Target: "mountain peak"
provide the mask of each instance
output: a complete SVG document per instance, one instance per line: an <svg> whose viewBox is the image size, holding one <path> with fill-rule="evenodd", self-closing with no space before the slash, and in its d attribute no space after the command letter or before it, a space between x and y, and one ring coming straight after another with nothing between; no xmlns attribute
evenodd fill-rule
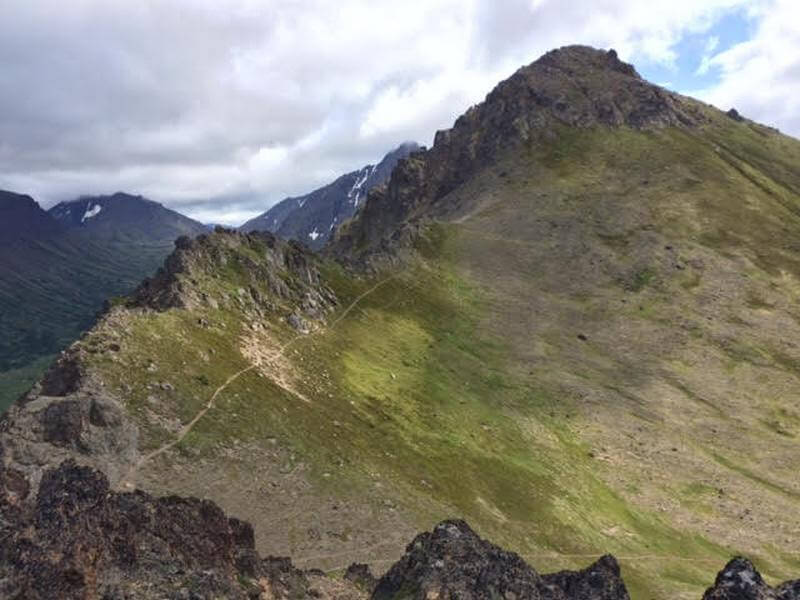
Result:
<svg viewBox="0 0 800 600"><path fill-rule="evenodd" d="M634 66L619 59L616 50L610 49L606 51L583 45L570 45L549 51L528 67L522 69L529 68L536 64L562 69L573 73L590 70L605 70L620 73L637 79L641 78Z"/></svg>
<svg viewBox="0 0 800 600"><path fill-rule="evenodd" d="M90 194L82 195L75 199L61 202L55 206L70 207L86 203L90 203L104 205L108 203L125 203L135 205L148 205L163 206L159 203L148 199L141 195L128 193L121 191L117 191L112 194L106 195L103 194L97 195ZM54 206L52 210L57 207Z"/></svg>
<svg viewBox="0 0 800 600"><path fill-rule="evenodd" d="M633 66L620 60L615 50L604 51L586 46L567 46L549 52L530 64L519 69L510 77L496 86L483 103L472 109L457 121L454 130L468 116L480 117L477 122L483 127L496 130L507 130L516 123L516 138L529 139L532 128L546 129L558 123L585 128L596 125L621 126L625 125L640 129L655 128L672 125L679 126L699 125L705 119L690 100L668 91L641 78Z"/></svg>
<svg viewBox="0 0 800 600"><path fill-rule="evenodd" d="M4 208L9 206L25 204L32 206L37 204L36 203L31 196L6 190L0 190L0 208Z"/></svg>
<svg viewBox="0 0 800 600"><path fill-rule="evenodd" d="M14 242L22 238L36 238L53 234L60 231L61 227L51 216L47 214L31 196L4 190L0 190L0 245Z"/></svg>
<svg viewBox="0 0 800 600"><path fill-rule="evenodd" d="M179 234L197 235L206 231L203 225L154 201L141 196L118 191L110 195L82 196L74 200L62 202L52 207L48 212L54 219L70 227L90 227L94 230L119 231L127 235L134 231L140 231L149 234L160 231L170 235L176 230Z"/></svg>
<svg viewBox="0 0 800 600"><path fill-rule="evenodd" d="M628 127L639 130L654 130L669 127L694 128L709 120L700 103L647 82L639 76L634 67L620 60L615 50L604 51L585 46L567 46L547 53L497 85L480 104L473 106L457 119L451 129L437 131L432 148L415 154L398 164L385 190L375 190L351 227L338 233L330 248L334 254L348 260L357 254L356 261L386 249L387 235L401 235L397 228L414 215L440 216L460 209L435 203L481 170L495 163L503 154L522 147L543 147L554 144L567 128Z"/></svg>

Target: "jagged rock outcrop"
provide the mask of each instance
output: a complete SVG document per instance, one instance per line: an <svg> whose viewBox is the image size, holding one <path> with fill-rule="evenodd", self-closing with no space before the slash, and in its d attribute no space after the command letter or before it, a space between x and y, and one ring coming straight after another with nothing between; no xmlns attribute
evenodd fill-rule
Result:
<svg viewBox="0 0 800 600"><path fill-rule="evenodd" d="M175 241L176 249L166 260L164 265L153 278L145 280L133 294L131 306L162 310L173 308L193 308L205 305L215 307L231 297L215 297L195 284L198 280L214 278L226 270L240 280L241 286L236 291L236 295L264 310L278 310L281 304L288 304L298 308L312 319L321 319L336 303L336 297L330 288L323 284L315 257L306 247L295 241L285 241L269 232L240 233L219 228L214 233L193 238L183 237Z"/></svg>
<svg viewBox="0 0 800 600"><path fill-rule="evenodd" d="M736 557L729 562L717 576L714 585L707 590L703 596L703 600L800 600L800 580L790 581L773 588L766 583L751 561L742 557Z"/></svg>
<svg viewBox="0 0 800 600"><path fill-rule="evenodd" d="M32 600L58 598L64 600L150 598L190 599L221 598L235 599L304 597L309 584L304 574L293 567L287 559L260 559L254 549L253 531L250 525L228 517L214 503L194 498L165 497L155 498L143 492L117 493L110 490L107 478L101 472L67 461L58 467L47 471L41 481L35 502L26 507L16 505L8 473L0 466L0 536L0 597Z"/></svg>
<svg viewBox="0 0 800 600"><path fill-rule="evenodd" d="M421 534L407 547L406 554L379 581L373 595L374 600L387 600L400 597L424 600L431 598L458 598L462 600L497 598L520 600L525 599L545 599L560 600L571 598L590 600L628 600L628 594L620 577L619 567L613 557L607 556L585 570L577 572L563 572L543 577L514 553L505 551L482 539L464 521L452 520L437 525L432 531Z"/></svg>
<svg viewBox="0 0 800 600"><path fill-rule="evenodd" d="M740 122L746 121L745 120L745 118L734 108L730 108L726 113L727 116L735 121Z"/></svg>
<svg viewBox="0 0 800 600"><path fill-rule="evenodd" d="M68 459L102 470L115 482L138 458L138 429L128 416L121 402L105 389L103 384L87 374L84 366L85 350L78 344L64 352L49 369L40 383L8 409L0 418L0 450L9 472L18 473L25 478L29 488L36 490L45 471ZM17 502L23 503L29 500L27 494L16 493Z"/></svg>
<svg viewBox="0 0 800 600"><path fill-rule="evenodd" d="M539 142L551 143L560 136L559 127L626 126L639 129L661 128L666 126L693 127L705 121L699 103L647 82L639 76L632 65L622 62L613 49L607 52L583 46L570 46L549 52L496 86L481 103L471 108L457 120L450 130L436 132L433 148L413 153L399 162L387 184L371 191L363 208L354 221L339 229L327 250L334 255L358 264L369 263L373 255L392 255L414 236L407 223L419 217L436 218L463 211L466 207L441 203L442 199L481 169L494 163L504 151Z"/></svg>
<svg viewBox="0 0 800 600"><path fill-rule="evenodd" d="M445 521L414 539L403 556L377 583L366 565L352 564L341 579L328 577L320 571L302 571L294 567L289 558L259 557L251 524L229 517L212 501L172 496L157 498L141 491L113 492L104 473L68 460L44 473L34 493L24 474L6 465L4 448L0 446L0 597L12 599L115 600L142 599L207 600L336 598L340 600L374 600L435 598L533 600L629 600L616 559L607 555L583 570L540 575L517 555L483 540L462 520ZM703 600L797 600L800 596L800 581L788 582L771 589L748 560L736 557L719 574L713 587L706 591Z"/></svg>
<svg viewBox="0 0 800 600"><path fill-rule="evenodd" d="M598 599L610 600L628 598L628 594L622 579L619 564L613 556L605 555L588 567L579 571L563 571L542 576L543 581L551 588L562 592L565 598Z"/></svg>

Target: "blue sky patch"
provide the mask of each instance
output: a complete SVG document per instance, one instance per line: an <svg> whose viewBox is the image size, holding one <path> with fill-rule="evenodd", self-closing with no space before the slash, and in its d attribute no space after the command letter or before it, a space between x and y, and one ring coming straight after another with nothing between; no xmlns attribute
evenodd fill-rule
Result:
<svg viewBox="0 0 800 600"><path fill-rule="evenodd" d="M673 65L665 65L639 60L639 71L644 78L657 84L679 92L686 93L711 87L719 81L719 73L717 68L713 66L703 68L704 61L743 41L747 41L752 35L755 23L749 19L743 10L736 10L722 15L708 30L697 33L686 33L674 48L677 57Z"/></svg>

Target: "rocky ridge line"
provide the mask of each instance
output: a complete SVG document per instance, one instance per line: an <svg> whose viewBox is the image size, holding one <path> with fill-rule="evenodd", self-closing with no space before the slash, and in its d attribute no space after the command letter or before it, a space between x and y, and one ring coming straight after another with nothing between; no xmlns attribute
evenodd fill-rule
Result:
<svg viewBox="0 0 800 600"><path fill-rule="evenodd" d="M339 301L332 290L323 284L316 256L298 242L286 242L269 233L242 234L226 229L192 239L183 236L176 241L176 247L156 276L143 282L122 307L109 307L93 331L102 331L104 342L99 346L77 342L64 351L39 382L0 417L0 445L6 465L22 476L32 490L37 488L45 470L69 459L104 472L114 486L139 460L139 429L127 412L124 401L87 367L90 354L101 352L112 356L120 350L119 330L124 328L126 311L163 311L179 308L231 306L241 311L250 322L277 316L302 334L315 323L323 322ZM202 281L215 281L215 273L222 269L233 268L234 262L241 275L241 287L207 292Z"/></svg>

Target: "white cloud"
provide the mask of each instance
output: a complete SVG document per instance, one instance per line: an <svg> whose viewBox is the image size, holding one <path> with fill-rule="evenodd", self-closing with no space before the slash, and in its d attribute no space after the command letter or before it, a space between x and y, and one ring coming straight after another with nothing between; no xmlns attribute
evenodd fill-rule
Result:
<svg viewBox="0 0 800 600"><path fill-rule="evenodd" d="M436 129L449 127L458 115L485 96L496 82L553 47L574 43L616 48L624 60L674 66L676 45L687 32L704 33L724 12L746 6L762 24L754 41L716 55L710 39L708 67L720 70L722 85L706 93L724 106L731 104L797 132L796 80L797 16L791 22L792 2L763 3L745 0L675 0L665 3L630 0L409 0L401 4L392 0L201 0L110 2L106 0L5 0L0 7L0 57L9 57L0 64L0 186L32 193L46 204L80 194L124 190L141 193L199 217L229 223L255 214L287 195L302 193L373 160L406 139L429 145ZM751 81L764 81L763 87L748 90ZM751 79L737 84L740 72Z"/></svg>
<svg viewBox="0 0 800 600"><path fill-rule="evenodd" d="M709 58L709 66L719 69L720 82L709 89L701 91L696 94L723 109L734 107L747 117L779 127L789 134L800 137L800 31L800 5L794 0L777 0L752 8L757 24L755 32L751 38Z"/></svg>
<svg viewBox="0 0 800 600"><path fill-rule="evenodd" d="M719 36L710 36L707 40L702 58L700 64L694 73L697 75L703 75L707 74L712 65L711 61L713 52L719 45Z"/></svg>

